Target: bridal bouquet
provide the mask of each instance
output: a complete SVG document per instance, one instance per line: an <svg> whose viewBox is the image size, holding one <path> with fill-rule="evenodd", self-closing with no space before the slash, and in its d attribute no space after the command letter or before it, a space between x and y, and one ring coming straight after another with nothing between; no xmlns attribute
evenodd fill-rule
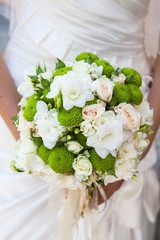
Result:
<svg viewBox="0 0 160 240"><path fill-rule="evenodd" d="M55 188L66 188L74 190L79 189L86 189L95 185L93 184L107 184L122 179L126 180L131 179L135 179L138 172L138 165L141 157L149 142L146 138L148 134L151 134L152 117L153 113L149 106L149 103L144 99L140 88L142 81L140 74L132 68L114 69L112 65L104 59L100 59L95 54L84 52L76 56L76 61L72 62L62 62L59 58L53 69L47 69L38 65L33 71L25 73L25 80L17 89L23 96L19 104L21 108L20 112L13 119L20 132L20 140L15 144L16 155L10 166L16 171L36 175L48 182Z"/></svg>

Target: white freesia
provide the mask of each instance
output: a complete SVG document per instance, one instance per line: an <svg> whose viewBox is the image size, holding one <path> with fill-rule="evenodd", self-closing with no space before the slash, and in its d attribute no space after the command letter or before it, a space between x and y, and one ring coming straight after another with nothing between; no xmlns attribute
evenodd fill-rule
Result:
<svg viewBox="0 0 160 240"><path fill-rule="evenodd" d="M91 73L91 78L94 79L100 78L102 75L103 70L103 66L102 65L98 66L97 65L97 64L93 62L91 65L91 71L90 75Z"/></svg>
<svg viewBox="0 0 160 240"><path fill-rule="evenodd" d="M141 121L140 119L141 125L142 125L146 124L151 126L153 123L153 109L150 109L149 102L145 99L144 98L140 105L136 105L134 106L136 110L137 111L139 112L141 116Z"/></svg>
<svg viewBox="0 0 160 240"><path fill-rule="evenodd" d="M138 153L134 147L134 143L135 145L134 141L128 141L124 143L119 149L118 154L117 152L117 157L120 159L127 159L125 160L132 159L136 159L138 157Z"/></svg>
<svg viewBox="0 0 160 240"><path fill-rule="evenodd" d="M25 71L24 74L25 81L20 84L17 89L19 93L23 96L27 98L33 95L34 94L34 90L33 85L29 76L37 74L35 72L35 70L29 72Z"/></svg>
<svg viewBox="0 0 160 240"><path fill-rule="evenodd" d="M41 73L37 76L41 79L41 77L44 79L46 79L50 81L53 75L53 72L50 70L45 71L47 72Z"/></svg>
<svg viewBox="0 0 160 240"><path fill-rule="evenodd" d="M83 148L79 143L78 141L70 141L66 143L66 146L68 150L69 151L75 154L78 154Z"/></svg>
<svg viewBox="0 0 160 240"><path fill-rule="evenodd" d="M50 91L47 95L48 98L53 98L58 95L60 89L63 97L63 106L66 110L70 110L71 108L75 106L80 107L84 107L86 102L86 101L90 101L94 99L94 95L92 93L90 88L91 84L91 79L90 75L84 72L80 73L74 72L75 71L70 71L65 74L66 75L56 77L50 87Z"/></svg>
<svg viewBox="0 0 160 240"><path fill-rule="evenodd" d="M86 106L82 109L82 113L83 119L85 119L89 121L92 121L96 119L102 115L105 111L105 107L103 106L101 105L103 104L93 104L91 105Z"/></svg>
<svg viewBox="0 0 160 240"><path fill-rule="evenodd" d="M42 101L39 101L37 104L37 112L35 115L34 120L38 133L42 138L44 144L47 148L52 149L56 144L59 138L59 135L63 132L67 129L61 126L60 127L57 117L57 113L56 109L52 109L48 111L47 104Z"/></svg>
<svg viewBox="0 0 160 240"><path fill-rule="evenodd" d="M28 172L30 171L34 173L37 172L37 173L43 171L45 164L44 162L38 155L34 154L27 154L26 157L25 164L25 168L27 169L24 169Z"/></svg>
<svg viewBox="0 0 160 240"><path fill-rule="evenodd" d="M77 159L76 157L73 163L73 168L75 171L75 177L80 181L85 181L87 180L89 175L91 175L92 171L92 165L90 161L83 155L78 155Z"/></svg>
<svg viewBox="0 0 160 240"><path fill-rule="evenodd" d="M86 120L84 121L80 124L80 129L83 133L83 135L87 137L93 135L95 132L95 130L92 125L89 121Z"/></svg>
<svg viewBox="0 0 160 240"><path fill-rule="evenodd" d="M109 102L112 98L113 91L114 85L114 84L110 79L106 78L100 78L96 80L92 83L92 92L96 92L98 96L102 101L106 101Z"/></svg>
<svg viewBox="0 0 160 240"><path fill-rule="evenodd" d="M26 97L22 97L19 103L18 102L18 106L21 106L22 109L26 107L27 103L27 98Z"/></svg>
<svg viewBox="0 0 160 240"><path fill-rule="evenodd" d="M124 74L122 73L120 73L119 76L117 76L113 75L112 78L113 82L117 82L121 84L123 84L125 82L126 78Z"/></svg>
<svg viewBox="0 0 160 240"><path fill-rule="evenodd" d="M117 119L117 118L113 111L106 111L105 113L100 116L100 117L93 121L93 125L96 130L97 130L96 133L91 136L90 135L87 139L87 145L92 147L96 149L95 150L100 157L104 158L110 153L115 156L116 155L116 151L122 144L124 142L123 129L122 121L119 119Z"/></svg>
<svg viewBox="0 0 160 240"><path fill-rule="evenodd" d="M120 104L114 108L115 112L117 112L120 116L121 117L123 122L125 126L133 132L135 132L139 130L140 126L140 115L136 110L131 104L122 103Z"/></svg>

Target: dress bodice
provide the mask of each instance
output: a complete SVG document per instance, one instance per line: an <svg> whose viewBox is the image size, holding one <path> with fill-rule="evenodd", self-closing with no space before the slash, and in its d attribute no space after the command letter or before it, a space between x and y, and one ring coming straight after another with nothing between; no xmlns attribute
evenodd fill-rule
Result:
<svg viewBox="0 0 160 240"><path fill-rule="evenodd" d="M95 52L101 57L107 57L111 62L116 62L119 67L128 66L133 67L146 76L150 71L145 53L144 42L144 20L147 12L148 0L87 0L66 0L45 0L17 0L16 9L16 24L5 57L9 60L14 51L14 62L16 57L22 68L21 74L16 71L9 66L17 85L22 81L22 71L32 67L40 60L45 61L46 64L51 66L57 57L66 60L72 60L82 51L90 51ZM13 51L9 52L12 47Z"/></svg>

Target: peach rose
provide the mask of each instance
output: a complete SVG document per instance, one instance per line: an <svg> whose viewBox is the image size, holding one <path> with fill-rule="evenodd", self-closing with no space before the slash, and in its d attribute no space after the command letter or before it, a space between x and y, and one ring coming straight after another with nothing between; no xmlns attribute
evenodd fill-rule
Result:
<svg viewBox="0 0 160 240"><path fill-rule="evenodd" d="M102 115L105 111L105 107L100 104L91 104L93 105L86 106L83 108L82 113L83 119L85 119L89 121L95 120L97 118Z"/></svg>

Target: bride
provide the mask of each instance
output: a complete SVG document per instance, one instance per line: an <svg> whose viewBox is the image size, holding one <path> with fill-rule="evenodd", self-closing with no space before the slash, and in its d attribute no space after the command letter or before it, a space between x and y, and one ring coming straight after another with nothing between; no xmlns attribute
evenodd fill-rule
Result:
<svg viewBox="0 0 160 240"><path fill-rule="evenodd" d="M101 214L91 213L92 240L115 240L119 239L128 240L152 240L154 235L154 229L157 213L159 209L159 185L156 174L152 167L156 160L156 156L153 142L160 120L159 110L160 94L160 68L160 55L157 55L158 49L158 27L154 18L159 11L158 6L158 0L152 0L150 4L151 16L148 25L147 35L144 34L144 21L147 15L147 10L150 0L67 0L45 0L14 0L12 5L11 30L11 37L4 54L4 60L0 59L0 79L1 83L0 94L0 112L3 119L0 119L0 200L0 234L2 240L43 240L55 239L56 233L55 224L58 219L53 219L52 226L53 226L51 239L47 225L46 214L47 204L49 199L48 184L39 179L24 174L14 175L9 168L9 164L12 159L12 143L19 138L19 134L11 122L10 117L16 115L18 111L17 105L20 99L15 87L23 81L23 72L33 67L41 60L49 67L53 66L57 57L63 60L72 60L82 51L96 52L99 57L107 57L111 63L121 67L132 67L140 72L143 78L142 91L147 94L152 80L150 76L151 71L150 56L154 62L154 80L148 98L151 106L154 110L154 124L152 128L155 132L150 138L152 145L142 160L139 169L141 173L137 182L131 181L123 183L117 182L104 187L106 195L109 199L107 208ZM86 218L80 220L78 238L80 240L88 240L86 225ZM62 202L60 193L56 192L57 201ZM154 31L150 32L152 26Z"/></svg>

